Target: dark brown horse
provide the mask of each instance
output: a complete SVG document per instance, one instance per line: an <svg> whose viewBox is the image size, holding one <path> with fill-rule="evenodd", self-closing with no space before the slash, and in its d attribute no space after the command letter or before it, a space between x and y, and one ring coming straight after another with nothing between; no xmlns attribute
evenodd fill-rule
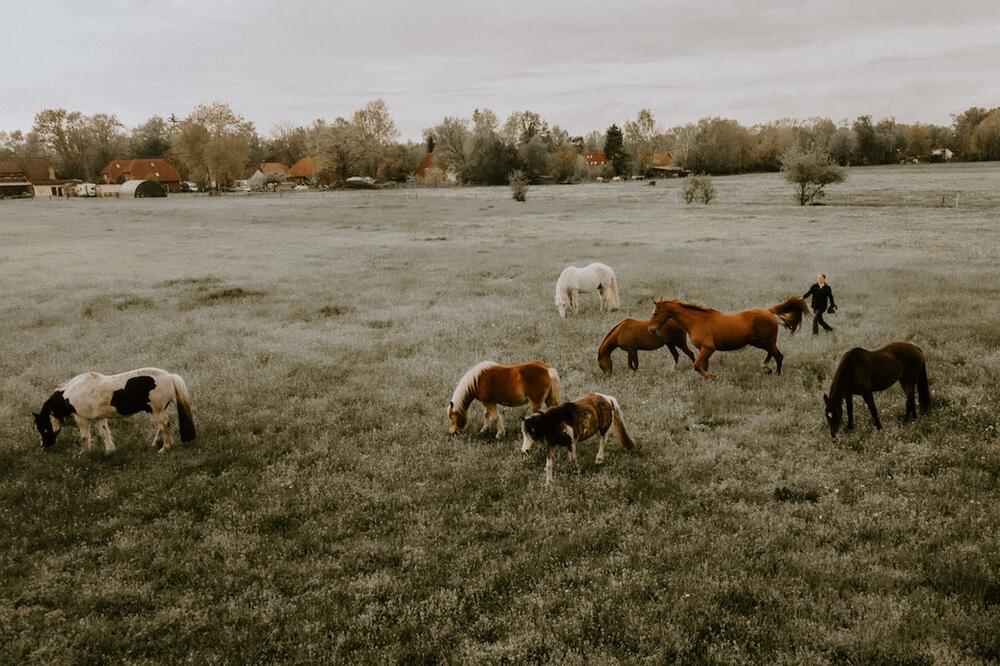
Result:
<svg viewBox="0 0 1000 666"><path fill-rule="evenodd" d="M876 429L882 429L872 393L888 389L898 381L906 394L906 408L904 420L917 418L915 394L919 396L921 412L925 414L931 402L924 354L918 346L905 342L893 342L872 351L857 347L845 353L838 366L831 385L829 395L824 394L825 414L832 436L835 437L840 428L843 417L843 402L847 405L847 431L853 430L853 395L860 395L867 405Z"/></svg>
<svg viewBox="0 0 1000 666"><path fill-rule="evenodd" d="M610 354L619 347L628 353L628 367L635 372L639 370L638 350L651 351L667 345L676 365L679 359L678 348L694 362L694 355L686 343L686 333L677 322L671 319L666 321L664 325L658 328L653 328L650 320L625 319L613 327L605 337L598 350L598 364L605 376L610 376L614 370Z"/></svg>
<svg viewBox="0 0 1000 666"><path fill-rule="evenodd" d="M655 300L655 310L650 321L650 331L662 326L670 319L676 320L699 349L699 353L694 362L695 369L706 379L715 379L708 369L709 357L716 351L734 351L749 345L766 351L767 355L763 362L764 370L770 374L769 362L772 357L776 360L777 374L781 373L783 355L776 346L779 319L788 330L794 333L800 325L803 317L810 313L804 299L792 297L767 309L761 308L732 313L724 313L701 305L673 300Z"/></svg>

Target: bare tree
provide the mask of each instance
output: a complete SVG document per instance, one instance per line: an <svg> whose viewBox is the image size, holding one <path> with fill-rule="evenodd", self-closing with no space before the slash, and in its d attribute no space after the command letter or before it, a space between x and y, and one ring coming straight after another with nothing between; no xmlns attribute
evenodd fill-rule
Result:
<svg viewBox="0 0 1000 666"><path fill-rule="evenodd" d="M182 122L172 150L173 154L186 169L190 177L203 182L214 183L216 188L224 186L243 175L250 157L251 137L256 135L253 124L238 115L225 103L213 103L200 105Z"/></svg>

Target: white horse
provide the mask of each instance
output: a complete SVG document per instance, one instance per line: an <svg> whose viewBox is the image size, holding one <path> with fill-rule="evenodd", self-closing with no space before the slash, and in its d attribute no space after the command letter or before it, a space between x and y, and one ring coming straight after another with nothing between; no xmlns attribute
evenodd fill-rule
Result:
<svg viewBox="0 0 1000 666"><path fill-rule="evenodd" d="M561 317L565 318L569 309L576 315L579 309L577 296L581 292L585 293L599 291L601 311L608 310L617 310L620 306L620 300L617 281L613 269L601 263L593 263L581 269L571 265L565 268L558 279L555 294L555 303Z"/></svg>
<svg viewBox="0 0 1000 666"><path fill-rule="evenodd" d="M91 451L91 424L95 425L108 453L116 451L106 419L132 415L141 412L151 413L158 427L151 446L156 447L158 441L162 441L161 453L171 447L170 422L166 409L172 402L176 402L182 443L193 440L196 436L187 387L181 376L155 368L144 368L110 376L89 372L75 376L54 392L43 405L40 413L33 413L36 428L42 439L42 447L47 449L54 444L64 422L71 414L79 427L83 451Z"/></svg>

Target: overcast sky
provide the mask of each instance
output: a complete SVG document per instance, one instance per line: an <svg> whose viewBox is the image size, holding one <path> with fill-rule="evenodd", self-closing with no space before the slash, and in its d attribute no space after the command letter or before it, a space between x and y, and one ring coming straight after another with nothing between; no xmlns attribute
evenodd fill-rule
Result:
<svg viewBox="0 0 1000 666"><path fill-rule="evenodd" d="M0 130L29 129L36 111L49 107L115 114L130 127L155 114L185 116L197 103L224 100L266 134L276 122L303 123L345 115L377 96L386 100L404 139L415 139L446 115L469 116L475 107L491 107L502 120L510 111L529 109L577 134L633 117L639 108L649 107L664 128L716 114L749 124L779 118L893 116L902 121L950 122L950 115L972 106L1000 106L1000 4L997 0L949 2L939 0L754 2L518 0L450 2L446 0L326 2L308 0L108 2L0 0L1 33Z"/></svg>

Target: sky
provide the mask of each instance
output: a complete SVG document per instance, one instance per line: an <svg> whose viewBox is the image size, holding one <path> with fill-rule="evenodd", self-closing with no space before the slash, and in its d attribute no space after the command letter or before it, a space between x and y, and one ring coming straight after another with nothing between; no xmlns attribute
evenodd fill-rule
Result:
<svg viewBox="0 0 1000 666"><path fill-rule="evenodd" d="M335 119L380 96L386 101L404 140L415 140L446 116L469 117L475 108L492 108L501 119L516 110L531 110L576 135L623 122L648 107L663 128L715 115L751 124L784 118L829 117L837 121L864 115L943 124L969 106L1000 107L1000 2L975 0L947 3L940 0L726 2L675 0L453 2L444 0L339 2L306 0L230 1L161 0L157 1L0 0L0 57L5 73L0 79L0 130L29 129L37 110L60 107L87 113L114 113L130 128L155 114L185 116L200 102L225 101L267 135L276 123L306 124L317 118Z"/></svg>

